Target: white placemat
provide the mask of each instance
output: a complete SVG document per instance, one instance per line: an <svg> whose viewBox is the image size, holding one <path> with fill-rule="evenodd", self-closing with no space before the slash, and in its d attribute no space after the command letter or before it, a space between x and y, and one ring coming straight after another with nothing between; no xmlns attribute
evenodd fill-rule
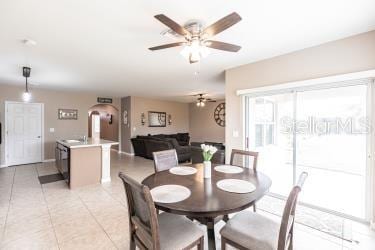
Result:
<svg viewBox="0 0 375 250"><path fill-rule="evenodd" d="M219 172L232 174L239 173L243 172L243 168L237 166L227 165L218 165L220 166L216 166L214 169Z"/></svg>
<svg viewBox="0 0 375 250"><path fill-rule="evenodd" d="M178 175L191 175L196 173L197 171L197 169L192 167L182 166L176 166L178 167L174 167L170 169L169 170L170 173Z"/></svg>
<svg viewBox="0 0 375 250"><path fill-rule="evenodd" d="M165 203L173 203L181 201L186 199L190 196L191 192L189 189L183 186L179 185L164 185L153 188L150 191L154 201L156 202Z"/></svg>
<svg viewBox="0 0 375 250"><path fill-rule="evenodd" d="M251 182L243 180L235 179L225 179L217 182L216 184L218 188L228 192L237 193L247 193L252 192L257 188Z"/></svg>

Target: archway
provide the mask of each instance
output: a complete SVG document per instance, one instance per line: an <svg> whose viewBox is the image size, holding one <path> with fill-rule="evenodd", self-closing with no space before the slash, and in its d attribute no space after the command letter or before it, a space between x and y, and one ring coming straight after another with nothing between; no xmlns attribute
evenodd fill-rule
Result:
<svg viewBox="0 0 375 250"><path fill-rule="evenodd" d="M119 141L119 112L117 108L109 104L99 104L92 106L88 111L88 136L91 137L91 118L92 114L99 114L100 116L100 138L102 139L114 141ZM118 149L118 146L113 146L114 149Z"/></svg>

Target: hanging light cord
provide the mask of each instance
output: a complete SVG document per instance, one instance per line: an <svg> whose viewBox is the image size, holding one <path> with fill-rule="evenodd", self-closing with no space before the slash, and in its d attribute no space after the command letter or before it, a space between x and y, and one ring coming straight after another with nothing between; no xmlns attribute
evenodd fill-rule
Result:
<svg viewBox="0 0 375 250"><path fill-rule="evenodd" d="M29 92L28 89L28 77L24 77L26 78L26 92L28 93Z"/></svg>

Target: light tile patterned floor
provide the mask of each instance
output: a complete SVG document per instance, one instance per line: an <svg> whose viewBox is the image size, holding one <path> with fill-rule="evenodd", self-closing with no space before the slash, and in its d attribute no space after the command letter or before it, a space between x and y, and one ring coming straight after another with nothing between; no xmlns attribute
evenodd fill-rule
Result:
<svg viewBox="0 0 375 250"><path fill-rule="evenodd" d="M0 169L0 249L128 249L128 223L125 196L122 184L117 176L119 171L125 172L140 181L153 172L153 166L151 161L142 158L125 156L113 152L111 170L112 182L101 185L95 185L73 190L68 189L64 181L40 185L37 176L52 174L57 172L54 163L48 163L27 165ZM296 225L295 240L295 249L306 250L325 249L329 250L354 249L375 249L375 232L370 230L364 225L353 222L353 238L360 243L351 243L300 225ZM217 228L217 245L220 246L218 230L225 223L220 223ZM269 214L265 215L279 221L280 218Z"/></svg>

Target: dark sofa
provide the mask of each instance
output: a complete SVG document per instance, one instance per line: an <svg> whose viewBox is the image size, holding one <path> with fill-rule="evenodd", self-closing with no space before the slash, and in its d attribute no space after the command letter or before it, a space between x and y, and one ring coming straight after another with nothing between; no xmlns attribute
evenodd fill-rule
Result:
<svg viewBox="0 0 375 250"><path fill-rule="evenodd" d="M215 147L219 150L225 150L225 145L222 143L214 142L210 142L207 141L203 142L191 142L191 146L198 147L202 146L201 145L201 144L210 145L214 146Z"/></svg>
<svg viewBox="0 0 375 250"><path fill-rule="evenodd" d="M144 157L149 159L153 159L153 152L171 149L175 149L176 150L179 162L185 162L190 160L191 156L190 146L185 146L186 142L186 138L188 141L190 138L187 133L187 137L180 137L180 139L184 139L179 141L175 138L168 135L158 134L160 135L139 136L131 139L132 144L134 149L135 155L138 156Z"/></svg>
<svg viewBox="0 0 375 250"><path fill-rule="evenodd" d="M151 136L155 138L163 139L172 138L176 139L179 145L182 146L188 146L190 141L190 138L189 133L179 133L175 134L162 134L150 135L150 134L147 136Z"/></svg>

